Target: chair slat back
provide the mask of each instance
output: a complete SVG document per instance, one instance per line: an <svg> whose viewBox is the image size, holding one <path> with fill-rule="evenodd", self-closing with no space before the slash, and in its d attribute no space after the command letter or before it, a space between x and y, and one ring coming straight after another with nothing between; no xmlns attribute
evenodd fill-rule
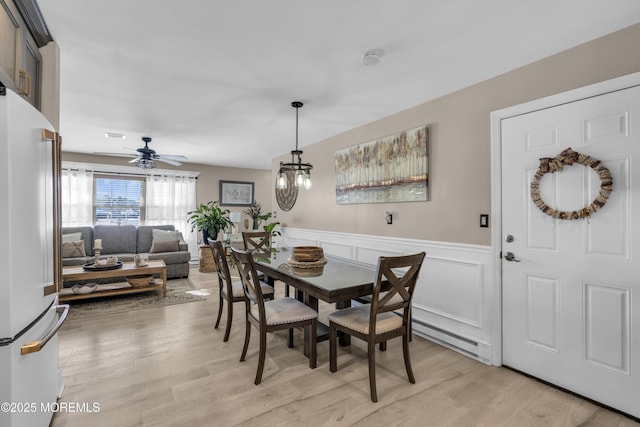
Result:
<svg viewBox="0 0 640 427"><path fill-rule="evenodd" d="M236 263L246 297L249 299L250 303L258 305L260 318L264 319L264 303L261 285L256 271L254 265L253 257L251 252L237 249L232 247L231 250Z"/></svg>
<svg viewBox="0 0 640 427"><path fill-rule="evenodd" d="M227 294L232 296L232 280L226 257L226 252L221 241L215 240L209 238L208 242L212 252L220 285L220 286L226 286Z"/></svg>
<svg viewBox="0 0 640 427"><path fill-rule="evenodd" d="M412 298L422 264L425 257L425 253L421 252L417 254L392 257L380 257L378 263L376 274L376 281L374 285L371 306L370 325L373 331L377 315L381 313L403 309L406 316L408 318ZM382 285L387 282L392 286L388 292L381 293Z"/></svg>
<svg viewBox="0 0 640 427"><path fill-rule="evenodd" d="M257 253L266 254L270 254L270 243L271 233L265 231L265 232L242 232L245 250L255 254Z"/></svg>

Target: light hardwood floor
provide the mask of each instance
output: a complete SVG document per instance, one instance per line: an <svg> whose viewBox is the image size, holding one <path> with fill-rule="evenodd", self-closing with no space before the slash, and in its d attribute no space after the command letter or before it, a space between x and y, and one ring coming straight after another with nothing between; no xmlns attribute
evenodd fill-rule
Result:
<svg viewBox="0 0 640 427"><path fill-rule="evenodd" d="M386 352L377 352L377 379L379 403L372 403L369 396L366 348L361 341L354 339L350 348L338 348L338 373L329 373L328 341L318 344L318 367L312 371L302 353L302 331L296 331L296 347L287 349L285 332L269 335L264 375L259 387L253 384L257 363L258 337L254 328L246 362L238 362L245 332L242 305L236 304L230 341L223 343L224 323L218 331L213 328L218 306L217 292L204 301L67 321L59 334L60 364L66 387L61 402L80 405L55 414L51 427L120 426L330 426L334 425L435 426L639 426L633 420L504 368L488 366L416 336L410 346L417 384L409 384L404 369L400 339L390 341ZM216 273L202 273L192 267L190 277L198 288L217 289ZM99 405L99 411L86 412L82 405ZM330 308L322 305L321 312Z"/></svg>

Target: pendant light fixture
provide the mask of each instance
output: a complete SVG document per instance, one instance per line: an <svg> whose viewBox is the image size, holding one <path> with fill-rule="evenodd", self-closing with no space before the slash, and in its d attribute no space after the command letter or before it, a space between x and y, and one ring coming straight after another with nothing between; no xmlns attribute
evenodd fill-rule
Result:
<svg viewBox="0 0 640 427"><path fill-rule="evenodd" d="M303 102L295 101L290 104L296 109L296 127L295 150L291 151L292 160L288 163L281 162L279 172L276 179L276 188L283 189L292 184L300 188L311 189L311 176L310 172L313 167L310 163L303 163L301 157L303 151L298 149L298 110L303 106ZM294 176L293 183L289 183L286 172L288 171L294 171ZM295 158L297 155L297 163Z"/></svg>

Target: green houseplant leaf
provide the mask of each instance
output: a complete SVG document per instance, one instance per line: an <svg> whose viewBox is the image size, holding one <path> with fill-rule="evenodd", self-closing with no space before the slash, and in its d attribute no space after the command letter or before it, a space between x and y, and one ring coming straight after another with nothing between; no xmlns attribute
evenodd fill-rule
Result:
<svg viewBox="0 0 640 427"><path fill-rule="evenodd" d="M217 201L209 201L208 203L199 205L196 210L191 211L187 213L188 217L187 220L192 226L192 231L196 230L203 232L203 231L213 238L216 239L219 232L231 224L229 217L230 211L227 209L223 209L219 206Z"/></svg>
<svg viewBox="0 0 640 427"><path fill-rule="evenodd" d="M261 205L255 201L254 201L250 208L242 212L252 218L253 224L253 229L257 229L260 224L262 220L266 220L270 218L272 214L271 212L264 214L261 213Z"/></svg>

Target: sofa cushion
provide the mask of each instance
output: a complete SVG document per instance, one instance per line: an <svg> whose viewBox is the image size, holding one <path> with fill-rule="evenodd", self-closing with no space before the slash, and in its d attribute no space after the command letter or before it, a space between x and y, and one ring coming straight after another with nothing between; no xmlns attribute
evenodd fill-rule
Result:
<svg viewBox="0 0 640 427"><path fill-rule="evenodd" d="M190 253L187 251L181 251L177 252L153 253L149 253L149 260L157 260L161 259L164 260L166 265L181 264L185 264L189 262L190 258Z"/></svg>
<svg viewBox="0 0 640 427"><path fill-rule="evenodd" d="M77 240L75 241L68 241L62 243L62 258L71 258L84 257L86 256L85 249L84 240ZM82 233L76 233L79 235Z"/></svg>
<svg viewBox="0 0 640 427"><path fill-rule="evenodd" d="M80 232L81 234L81 238L84 242L85 248L85 252L86 256L94 256L93 247L93 228L89 226L82 226L80 227L63 227L62 232L63 236L73 234ZM79 239L72 239L75 240L81 240Z"/></svg>
<svg viewBox="0 0 640 427"><path fill-rule="evenodd" d="M93 235L94 239L102 239L102 248L101 255L124 253L136 253L137 230L135 226L131 225L123 225L119 226L115 225L95 225Z"/></svg>
<svg viewBox="0 0 640 427"><path fill-rule="evenodd" d="M179 251L179 240L174 240L160 241L154 240L151 248L150 253L176 252Z"/></svg>

